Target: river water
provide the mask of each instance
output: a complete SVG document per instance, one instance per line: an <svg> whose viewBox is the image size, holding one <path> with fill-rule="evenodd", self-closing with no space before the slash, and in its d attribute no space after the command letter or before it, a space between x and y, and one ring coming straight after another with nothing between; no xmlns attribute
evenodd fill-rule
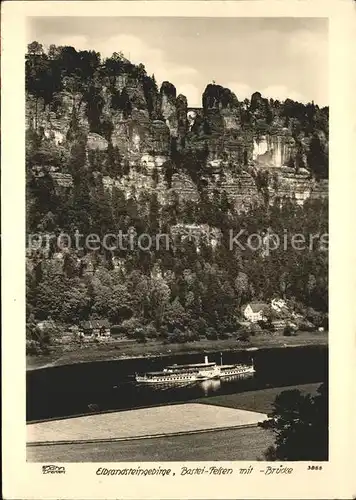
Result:
<svg viewBox="0 0 356 500"><path fill-rule="evenodd" d="M169 364L198 363L204 362L204 354L187 354L158 358L120 360L85 363L32 370L27 372L27 420L30 421L117 409L128 409L188 400L220 394L228 394L266 388L325 381L328 375L328 350L326 346L305 347L260 349L256 351L240 351L223 353L223 363L250 363L253 357L256 373L251 377L204 381L179 387L151 387L135 384L134 373L160 370ZM220 352L209 353L209 361L220 363Z"/></svg>

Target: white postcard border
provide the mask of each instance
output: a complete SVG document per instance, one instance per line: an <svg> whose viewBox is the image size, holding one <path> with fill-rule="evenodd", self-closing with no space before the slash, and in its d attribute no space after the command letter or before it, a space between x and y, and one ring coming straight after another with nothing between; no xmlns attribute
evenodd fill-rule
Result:
<svg viewBox="0 0 356 500"><path fill-rule="evenodd" d="M356 494L356 483L352 470L352 442L356 436L353 426L355 411L355 320L353 314L353 298L355 291L353 211L351 205L354 195L355 178L351 146L356 122L355 75L352 71L353 51L356 44L355 2L297 1L286 2L262 0L246 2L184 2L180 1L160 2L150 1L134 2L5 2L2 11L2 229L2 319L3 343L2 348L3 402L3 455L4 499L79 498L187 499L200 498L306 498L352 498L352 493ZM24 263L25 229L24 127L25 121L24 76L25 16L44 16L48 15L93 16L151 16L228 17L232 16L253 17L330 17L330 179L330 376L330 461L323 464L323 471L307 472L307 462L288 463L294 470L292 475L268 476L255 474L250 476L179 476L181 463L170 462L168 467L176 472L176 477L97 476L96 471L100 465L116 469L124 464L66 464L66 475L42 475L41 464L26 463L25 396L25 267ZM248 462L218 462L219 466L230 466L236 469ZM266 462L250 462L258 469L265 467Z"/></svg>

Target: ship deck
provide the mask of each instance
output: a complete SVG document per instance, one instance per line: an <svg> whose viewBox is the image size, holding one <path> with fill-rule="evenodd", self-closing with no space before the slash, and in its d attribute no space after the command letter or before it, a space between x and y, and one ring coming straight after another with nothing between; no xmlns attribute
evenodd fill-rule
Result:
<svg viewBox="0 0 356 500"><path fill-rule="evenodd" d="M206 363L202 363L186 364L182 364L170 365L165 368L179 370L183 370L187 368L194 368L211 367L216 366L216 363L214 362L210 362Z"/></svg>

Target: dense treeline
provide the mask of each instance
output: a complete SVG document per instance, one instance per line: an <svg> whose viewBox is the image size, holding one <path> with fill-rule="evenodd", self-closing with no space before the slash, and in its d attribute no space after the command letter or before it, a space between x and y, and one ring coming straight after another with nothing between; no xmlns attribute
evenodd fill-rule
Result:
<svg viewBox="0 0 356 500"><path fill-rule="evenodd" d="M311 249L297 250L288 245L266 254L266 243L257 251L231 244L230 235L245 230L241 243L253 232L266 240L273 231L281 236L303 233L308 241L309 235L327 233L328 208L326 201L310 200L301 207L292 200L276 200L275 205L253 206L244 212L238 212L220 188L209 198L204 180L209 174L206 168L207 148L204 137L214 133L208 113L192 134L202 134L204 139L200 148L183 148L171 139L171 157L160 173L169 184L173 171L187 172L198 187L199 201L183 201L176 197L162 206L156 193L148 190L132 191L129 195L114 186L110 194L103 186L102 177L106 175L118 177L128 173L130 166L110 140L112 125L102 114L104 104L100 86L104 78L112 94L111 106L129 116L133 107L146 106L152 119L160 119L159 93L154 77L148 76L143 65L133 65L118 53L103 61L98 53L91 51L77 51L71 47L50 47L47 54L39 43L30 44L26 60L26 86L28 93L55 108L62 90L83 96L91 130L102 134L109 142L108 150L85 153L86 138L74 112L68 144L56 145L36 130L28 131L26 149L27 185L27 232L58 235L64 232L74 238L76 231L85 236L95 233L102 240L106 234L133 230L138 234L150 234L154 241L150 249L110 250L101 247L96 250L68 248L59 255L55 239L51 240L47 253L42 250L30 254L27 278L27 316L30 333L36 321L49 318L65 324L76 324L84 318L108 318L128 335L169 336L182 340L204 333L213 338L238 330L242 304L250 300L269 300L276 296L284 297L316 324L323 322L317 312L327 312L327 252L318 246L318 238ZM264 99L257 93L248 101L242 103L228 90L215 85L207 88L203 98L203 109L213 109L215 105L238 108L246 129L257 127L262 133L266 125L270 130L287 127L301 144L299 161L321 177L326 177L328 111L313 104L305 105L288 100L283 103ZM170 232L171 227L178 224L205 225L216 228L220 235L215 246L205 238L170 238L168 247L156 248L154 234ZM72 189L57 189L49 170L44 167L39 177L33 169L37 165L55 167L72 176ZM145 102L125 89L118 90L116 78L124 74L143 84ZM163 91L175 99L175 88L166 82ZM158 183L158 171L151 172L154 182ZM306 136L309 140L308 147L304 145Z"/></svg>
<svg viewBox="0 0 356 500"><path fill-rule="evenodd" d="M123 191L114 188L110 198L100 183L95 186L88 172L80 171L74 194L66 198L56 195L52 187L44 182L36 197L32 191L32 205L29 210L29 219L33 225L35 217L40 218L38 225L44 233L66 232L73 238L76 231L84 235L95 233L102 239L105 234L134 231L138 236L143 233L153 236L152 248L144 250L134 244L133 249L110 251L100 247L96 252L67 250L58 270L56 240L52 240L46 260L39 251L32 259L35 267L28 274L28 315L38 319L51 318L66 323L76 323L81 319L93 317L108 318L114 324L124 324L129 333L143 327L158 335L174 334L182 338L205 331L212 336L236 331L241 313L240 306L250 300L269 300L276 296L286 297L304 314L307 307L327 312L327 252L320 247L318 236L310 249L308 236L327 233L327 203L320 200L307 201L302 208L290 200L280 201L270 207L256 206L245 212L236 212L224 193L209 198L202 189L199 202L181 201L176 197L167 205L160 204L155 193L142 193L127 200ZM157 233L170 233L170 228L178 223L200 225L205 223L220 230L218 241L215 247L204 234L190 238L183 228L182 238L170 236L168 246L164 239L157 250L154 238ZM273 232L281 238L287 234L288 246L266 252L266 244L257 250L249 249L245 242L250 234L257 234L263 237ZM290 239L293 234L304 234L308 246L303 250L291 248ZM237 244L231 244L231 236L237 235L241 229L245 231L239 240L244 249Z"/></svg>

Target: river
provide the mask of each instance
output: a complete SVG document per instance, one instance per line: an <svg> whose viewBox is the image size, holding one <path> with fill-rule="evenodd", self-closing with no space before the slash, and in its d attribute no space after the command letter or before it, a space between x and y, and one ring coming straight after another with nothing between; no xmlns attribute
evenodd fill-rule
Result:
<svg viewBox="0 0 356 500"><path fill-rule="evenodd" d="M119 410L183 401L220 394L229 394L266 388L325 381L328 376L328 349L325 345L287 348L267 348L254 351L240 351L223 353L223 363L250 363L253 356L256 373L251 377L199 382L182 387L150 387L137 385L133 379L135 372L140 372L160 370L169 364L197 363L204 362L204 354L186 354L160 358L132 359L116 361L106 361L68 365L27 371L27 421L31 421L89 413L94 411ZM209 361L220 363L220 351L209 355Z"/></svg>

